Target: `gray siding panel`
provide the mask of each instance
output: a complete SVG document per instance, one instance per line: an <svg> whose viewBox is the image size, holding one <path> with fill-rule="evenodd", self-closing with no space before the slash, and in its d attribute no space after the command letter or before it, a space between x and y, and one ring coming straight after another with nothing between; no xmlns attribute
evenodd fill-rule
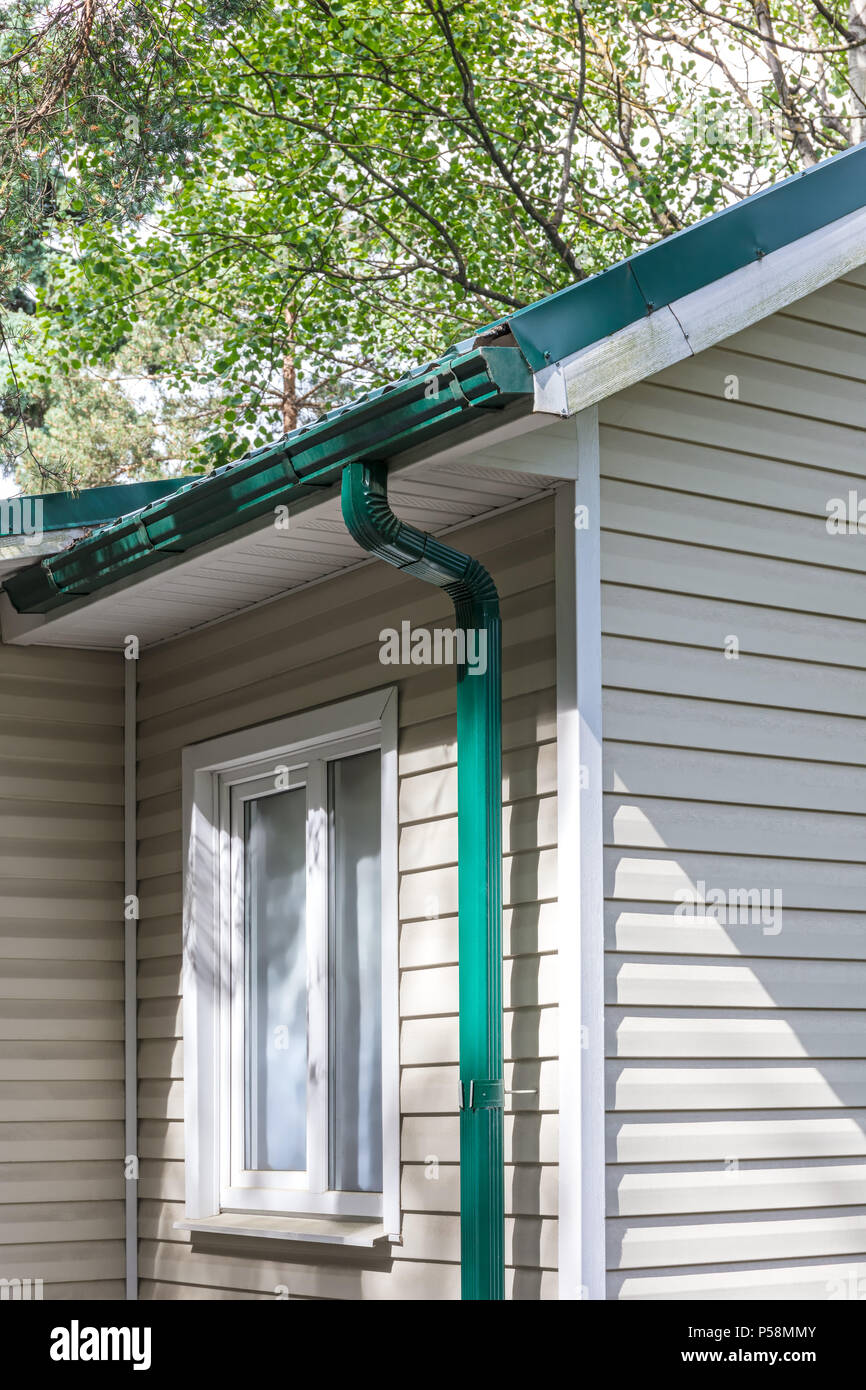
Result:
<svg viewBox="0 0 866 1390"><path fill-rule="evenodd" d="M602 405L606 881L609 1296L623 1298L835 1298L866 1275L866 567L863 537L830 535L826 525L828 499L866 493L866 423L862 387L866 357L866 294L835 286ZM683 894L702 880L707 888L780 891L781 922L719 921L705 907L684 912ZM739 400L725 400L726 378L738 377ZM739 639L739 659L725 658L729 637Z"/></svg>
<svg viewBox="0 0 866 1390"><path fill-rule="evenodd" d="M409 618L414 626L452 626L453 612L446 597L378 563L144 653L139 666L139 865L142 912L139 935L142 1295L146 1298L272 1297L276 1286L287 1286L290 1298L449 1299L460 1297L456 1090L457 1034L456 704L453 668L385 668L378 662L379 631ZM180 756L183 745L395 682L400 690L399 807L403 1247L395 1247L392 1269L365 1268L358 1259L308 1246L303 1253L228 1236L198 1246L172 1225L183 1213L182 1055L180 998L181 948ZM547 498L460 531L454 542L489 565L499 587L504 613L504 888L506 1085L537 1089L538 1095L514 1097L517 1112L506 1115L506 1187L508 1288L519 1298L555 1297L556 1232L557 1004L555 941L555 679L552 501ZM430 1154L439 1159L439 1180L428 1180Z"/></svg>
<svg viewBox="0 0 866 1390"><path fill-rule="evenodd" d="M122 914L122 656L2 646L0 650L0 1278L42 1279L45 1299L123 1298L124 1264L123 1191Z"/></svg>

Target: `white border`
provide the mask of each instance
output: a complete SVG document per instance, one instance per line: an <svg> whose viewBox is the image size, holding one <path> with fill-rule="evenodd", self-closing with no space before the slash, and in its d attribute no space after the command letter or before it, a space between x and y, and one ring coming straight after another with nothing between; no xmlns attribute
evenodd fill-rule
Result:
<svg viewBox="0 0 866 1390"><path fill-rule="evenodd" d="M382 759L382 901L383 1227L392 1240L400 1239L399 1033L397 855L397 690L391 687L187 747L183 751L183 833L184 857L183 950L183 1014L186 1081L184 1106L185 1136L186 1219L193 1221L216 1217L220 1211L220 1046L220 953L214 871L220 852L216 799L218 775L247 762L296 751L325 739L376 732L380 736Z"/></svg>
<svg viewBox="0 0 866 1390"><path fill-rule="evenodd" d="M121 656L124 664L124 725L123 729L124 823L124 1136L125 1167L131 1157L136 1160L132 1173L125 1173L125 1297L128 1302L138 1300L138 1085L137 944L138 910L130 917L127 902L138 894L137 869L137 700L138 658L128 658L124 652Z"/></svg>
<svg viewBox="0 0 866 1390"><path fill-rule="evenodd" d="M560 486L555 500L556 580L558 856L558 953L560 988L559 1219L559 1299L605 1299L604 927L602 779L601 560L598 412L594 406L577 416L577 483ZM576 508L586 507L587 528L575 528Z"/></svg>

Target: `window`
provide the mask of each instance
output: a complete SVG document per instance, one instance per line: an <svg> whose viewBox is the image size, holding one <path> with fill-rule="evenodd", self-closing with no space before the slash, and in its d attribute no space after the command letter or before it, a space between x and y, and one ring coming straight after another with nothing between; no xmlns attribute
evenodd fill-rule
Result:
<svg viewBox="0 0 866 1390"><path fill-rule="evenodd" d="M186 852L184 966L184 1023L187 1052L187 1218L207 1218L223 1213L348 1217L385 1223L389 1233L399 1231L396 928L396 691L385 691L189 748L184 753Z"/></svg>

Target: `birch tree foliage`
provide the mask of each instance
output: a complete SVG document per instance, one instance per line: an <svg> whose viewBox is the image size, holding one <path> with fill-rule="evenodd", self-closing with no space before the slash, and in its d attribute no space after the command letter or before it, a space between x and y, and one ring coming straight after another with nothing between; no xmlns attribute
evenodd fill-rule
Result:
<svg viewBox="0 0 866 1390"><path fill-rule="evenodd" d="M497 0L399 0L298 0L264 5L227 22L206 51L174 35L179 55L174 118L199 123L202 134L180 160L155 153L150 165L162 181L158 204L107 224L87 216L65 230L39 305L47 346L30 370L34 384L77 363L109 362L145 318L164 343L164 361L196 427L199 458L217 464L338 400L435 355L478 325L571 283L735 200L866 136L866 1L701 0L527 0L504 8Z"/></svg>
<svg viewBox="0 0 866 1390"><path fill-rule="evenodd" d="M227 24L255 8L255 0L3 0L0 4L0 467L21 466L27 485L64 486L75 480L63 455L87 430L72 426L96 406L102 447L85 446L83 481L108 479L129 466L136 470L153 467L164 452L151 412L142 414L120 389L118 371L110 384L103 370L78 379L68 359L54 375L34 372L34 363L50 359L50 335L34 319L49 282L53 263L73 246L77 229L106 239L141 220L165 190L165 168L176 166L203 137L202 120L189 105L176 103L179 84L192 56ZM125 370L136 350L127 348ZM104 289L112 286L110 268Z"/></svg>

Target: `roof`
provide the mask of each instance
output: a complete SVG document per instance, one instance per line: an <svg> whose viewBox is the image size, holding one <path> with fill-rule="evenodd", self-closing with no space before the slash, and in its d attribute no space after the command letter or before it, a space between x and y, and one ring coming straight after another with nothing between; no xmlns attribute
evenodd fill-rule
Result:
<svg viewBox="0 0 866 1390"><path fill-rule="evenodd" d="M423 367L398 380L283 436L279 441L199 478L181 481L172 494L98 528L63 551L24 568L4 582L6 591L18 613L45 613L178 553L217 540L252 520L272 514L274 507L334 486L349 459L390 457L393 453L430 440L481 411L499 414L510 405L532 398L532 375L518 348L494 345L465 352L453 350L431 367Z"/></svg>
<svg viewBox="0 0 866 1390"><path fill-rule="evenodd" d="M205 476L166 483L166 492L142 505L139 495L122 488L92 489L65 503L77 526L89 525L116 502L134 502L119 516L101 515L99 528L61 552L24 568L4 582L10 600L19 613L45 613L153 565L168 556L222 539L244 523L273 512L273 508L335 484L347 462L358 459L385 459L477 420L494 425L508 408L532 408L533 374L621 331L690 294L866 207L866 145L859 145L717 213L590 278L483 327L470 338L449 348L440 358Z"/></svg>
<svg viewBox="0 0 866 1390"><path fill-rule="evenodd" d="M653 312L866 206L866 147L865 143L826 160L710 216L604 271L508 316L508 326L531 368L538 370L608 336Z"/></svg>
<svg viewBox="0 0 866 1390"><path fill-rule="evenodd" d="M188 479L172 478L103 486L73 491L7 497L0 500L0 584L8 576L46 556L50 557L82 538L94 527L102 525L122 512L142 509L178 490Z"/></svg>
<svg viewBox="0 0 866 1390"><path fill-rule="evenodd" d="M188 479L178 477L101 486L73 491L28 495L27 501L41 508L40 529L44 532L59 532L99 526L123 513L140 510L178 490ZM6 503L12 503L17 499L9 498Z"/></svg>

